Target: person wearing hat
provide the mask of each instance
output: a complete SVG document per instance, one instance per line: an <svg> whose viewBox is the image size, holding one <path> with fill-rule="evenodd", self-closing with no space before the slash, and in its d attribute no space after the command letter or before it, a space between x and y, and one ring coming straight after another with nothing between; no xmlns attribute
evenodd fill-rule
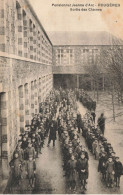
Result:
<svg viewBox="0 0 123 195"><path fill-rule="evenodd" d="M55 121L55 117L53 117L52 122L51 120L49 131L50 131L49 134L49 138L47 147L49 147L51 140L53 140L53 148L55 145L56 136L57 126L57 122Z"/></svg>
<svg viewBox="0 0 123 195"><path fill-rule="evenodd" d="M78 161L81 157L82 149L82 144L80 142L76 149L76 154Z"/></svg>
<svg viewBox="0 0 123 195"><path fill-rule="evenodd" d="M92 151L92 145L95 140L95 136L92 132L89 139L89 146L91 153Z"/></svg>
<svg viewBox="0 0 123 195"><path fill-rule="evenodd" d="M35 150L36 158L38 158L38 155L39 147L35 137L33 137L32 140L32 146Z"/></svg>
<svg viewBox="0 0 123 195"><path fill-rule="evenodd" d="M45 130L43 124L43 122L40 126L41 132L40 130L41 143L42 148L44 145L45 134Z"/></svg>
<svg viewBox="0 0 123 195"><path fill-rule="evenodd" d="M21 146L24 151L27 147L28 145L28 142L25 136L24 136L22 141L22 145Z"/></svg>
<svg viewBox="0 0 123 195"><path fill-rule="evenodd" d="M119 159L119 157L115 157L114 167L115 171L115 176L114 174L116 185L116 187L120 187L120 178L123 172L123 166Z"/></svg>
<svg viewBox="0 0 123 195"><path fill-rule="evenodd" d="M29 155L29 158L26 163L26 173L29 181L29 185L30 187L34 187L35 179L36 168L36 164L32 157L32 155Z"/></svg>
<svg viewBox="0 0 123 195"><path fill-rule="evenodd" d="M115 154L117 154L113 151L112 150L111 155L113 161L114 163L116 159Z"/></svg>
<svg viewBox="0 0 123 195"><path fill-rule="evenodd" d="M37 130L35 136L35 140L37 147L36 152L37 150L37 158L40 151L41 154L41 138Z"/></svg>
<svg viewBox="0 0 123 195"><path fill-rule="evenodd" d="M35 132L35 128L33 124L31 124L31 132Z"/></svg>
<svg viewBox="0 0 123 195"><path fill-rule="evenodd" d="M77 119L76 120L78 129L78 133L80 133L80 129L82 128L82 122L81 115L78 111L77 115Z"/></svg>
<svg viewBox="0 0 123 195"><path fill-rule="evenodd" d="M50 120L49 115L46 115L46 117L45 126L44 126L46 130L45 133L47 135L48 135L50 123Z"/></svg>
<svg viewBox="0 0 123 195"><path fill-rule="evenodd" d="M106 120L103 113L102 113L100 117L98 119L98 124L103 135L104 135L105 127L105 120Z"/></svg>
<svg viewBox="0 0 123 195"><path fill-rule="evenodd" d="M20 145L17 145L16 149L15 150L13 155L15 155L16 152L18 154L18 158L22 163L24 159L24 152Z"/></svg>
<svg viewBox="0 0 123 195"><path fill-rule="evenodd" d="M87 190L86 189L86 182L87 184L86 180L88 179L88 161L85 157L85 153L82 153L81 156L82 157L78 160L77 165L77 169L79 176L83 189Z"/></svg>
<svg viewBox="0 0 123 195"><path fill-rule="evenodd" d="M103 146L103 145L98 146L100 147L99 157L103 156L102 155L102 153L106 152Z"/></svg>
<svg viewBox="0 0 123 195"><path fill-rule="evenodd" d="M87 135L88 129L85 124L85 122L82 129L82 136L86 139L87 139Z"/></svg>
<svg viewBox="0 0 123 195"><path fill-rule="evenodd" d="M80 149L80 145L78 144L76 147L76 149L75 147L73 153L75 158L78 159L78 154Z"/></svg>
<svg viewBox="0 0 123 195"><path fill-rule="evenodd" d="M61 144L63 142L64 143L66 139L67 135L66 137L67 134L64 132L67 130L64 129L61 135Z"/></svg>
<svg viewBox="0 0 123 195"><path fill-rule="evenodd" d="M21 171L22 163L18 157L18 153L16 153L18 152L14 153L13 159L10 161L9 165L11 169L12 177L11 183L12 181L11 186L11 187L15 185L16 183L19 187L20 185L21 175L22 169Z"/></svg>
<svg viewBox="0 0 123 195"><path fill-rule="evenodd" d="M77 140L77 135L75 135L73 140L72 141L73 146L74 148L78 145Z"/></svg>
<svg viewBox="0 0 123 195"><path fill-rule="evenodd" d="M24 159L27 160L29 159L29 156L32 156L33 160L35 160L36 154L34 147L33 148L32 143L29 142L28 145L27 149L24 151ZM34 139L34 138L33 137L33 139Z"/></svg>
<svg viewBox="0 0 123 195"><path fill-rule="evenodd" d="M89 156L87 151L86 150L85 146L80 147L82 148L81 151L82 152L84 152L85 156L86 159L89 160Z"/></svg>
<svg viewBox="0 0 123 195"><path fill-rule="evenodd" d="M91 113L93 120L94 124L95 122L96 115L94 110L92 110Z"/></svg>
<svg viewBox="0 0 123 195"><path fill-rule="evenodd" d="M114 178L115 170L114 163L111 156L109 156L106 166L106 170L107 176L106 175L107 181L107 187L114 187Z"/></svg>
<svg viewBox="0 0 123 195"><path fill-rule="evenodd" d="M104 140L102 144L103 144L105 150L107 153L108 149L107 140Z"/></svg>
<svg viewBox="0 0 123 195"><path fill-rule="evenodd" d="M90 151L92 151L92 138L93 140L92 136L92 132L88 132L87 134L86 141L87 139L87 144Z"/></svg>
<svg viewBox="0 0 123 195"><path fill-rule="evenodd" d="M70 158L72 153L72 149L70 149L69 143L64 143L62 148L63 160L63 168L66 172L67 168L65 167L67 167L67 163ZM67 175L67 171L66 174L64 175ZM63 142L62 141L62 143L63 143Z"/></svg>
<svg viewBox="0 0 123 195"><path fill-rule="evenodd" d="M107 143L107 146L105 150L107 153L108 155L109 153L109 149L111 148L111 144L109 143Z"/></svg>
<svg viewBox="0 0 123 195"><path fill-rule="evenodd" d="M106 178L106 167L107 159L106 154L104 151L99 159L98 168L98 173L99 171L102 175L102 178L105 182Z"/></svg>
<svg viewBox="0 0 123 195"><path fill-rule="evenodd" d="M96 160L97 158L97 154L96 156L97 152L97 147L98 143L97 139L94 139L92 145L92 152L95 158Z"/></svg>
<svg viewBox="0 0 123 195"><path fill-rule="evenodd" d="M62 126L61 122L62 120L60 114L57 118L58 131L59 139L61 136L61 130Z"/></svg>
<svg viewBox="0 0 123 195"><path fill-rule="evenodd" d="M113 156L113 161L114 159L114 154L111 152L113 152L113 148L114 147L110 146L108 148L108 156L112 156L111 157Z"/></svg>
<svg viewBox="0 0 123 195"><path fill-rule="evenodd" d="M77 162L74 157L73 154L67 164L68 178L70 190L72 189L75 190L76 188L76 162Z"/></svg>
<svg viewBox="0 0 123 195"><path fill-rule="evenodd" d="M74 130L74 126L73 128L71 124L70 127L71 128L69 132L70 139L73 140L75 135Z"/></svg>

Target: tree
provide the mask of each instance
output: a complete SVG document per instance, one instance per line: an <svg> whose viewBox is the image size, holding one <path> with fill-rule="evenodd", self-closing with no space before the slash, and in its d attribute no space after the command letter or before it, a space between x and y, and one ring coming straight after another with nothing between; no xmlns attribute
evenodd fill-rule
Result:
<svg viewBox="0 0 123 195"><path fill-rule="evenodd" d="M103 69L107 72L109 80L112 89L113 88L117 92L118 96L118 101L120 97L120 101L123 102L123 46L121 45L120 44L118 40L114 39L112 40L114 44L108 49L101 49L101 59L100 61L103 66ZM113 87L112 86L113 84Z"/></svg>
<svg viewBox="0 0 123 195"><path fill-rule="evenodd" d="M101 50L101 56L100 63L102 64L103 70L104 71L106 71L108 76L108 81L110 84L110 89L112 96L113 115L113 117L115 122L115 94L117 94L118 100L118 102L122 102L123 104L123 48L121 44L121 40L115 39L112 38L112 43L111 47L107 49L103 48Z"/></svg>
<svg viewBox="0 0 123 195"><path fill-rule="evenodd" d="M91 81L92 90L94 91L94 96L95 98L95 93L96 91L97 102L99 98L99 83L100 77L102 73L100 72L102 71L100 67L100 64L98 56L96 55L92 60L92 64L86 64L85 68L84 66L86 72L89 74Z"/></svg>

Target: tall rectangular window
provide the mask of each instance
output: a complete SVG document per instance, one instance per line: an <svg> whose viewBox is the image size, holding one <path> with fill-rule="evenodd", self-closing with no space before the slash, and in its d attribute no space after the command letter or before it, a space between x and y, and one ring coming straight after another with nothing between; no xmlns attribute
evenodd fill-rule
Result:
<svg viewBox="0 0 123 195"><path fill-rule="evenodd" d="M18 38L18 44L21 45L22 45L22 38Z"/></svg>

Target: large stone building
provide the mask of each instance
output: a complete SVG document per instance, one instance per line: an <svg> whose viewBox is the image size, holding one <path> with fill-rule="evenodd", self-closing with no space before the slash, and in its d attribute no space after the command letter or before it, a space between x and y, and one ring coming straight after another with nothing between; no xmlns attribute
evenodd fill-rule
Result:
<svg viewBox="0 0 123 195"><path fill-rule="evenodd" d="M53 85L52 62L52 44L48 37L48 36L29 3L25 0L0 0L0 157L2 157L3 175L7 175L7 162L11 159L13 151L15 149L20 132L24 130L26 125L30 124L32 118L39 110L39 103L45 100L46 97L52 89Z"/></svg>

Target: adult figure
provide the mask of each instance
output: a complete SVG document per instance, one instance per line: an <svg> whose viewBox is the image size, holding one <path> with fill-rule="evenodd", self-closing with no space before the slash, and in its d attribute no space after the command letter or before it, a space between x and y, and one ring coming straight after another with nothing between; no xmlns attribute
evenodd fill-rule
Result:
<svg viewBox="0 0 123 195"><path fill-rule="evenodd" d="M93 111L92 109L91 114L93 118L93 122L95 123L95 121L96 115L94 109Z"/></svg>
<svg viewBox="0 0 123 195"><path fill-rule="evenodd" d="M100 117L98 119L98 125L102 133L103 134L104 134L105 128L105 118L103 112Z"/></svg>
<svg viewBox="0 0 123 195"><path fill-rule="evenodd" d="M53 141L53 148L55 145L56 135L57 127L57 123L54 117L53 118L50 124L49 132L49 136L48 145L47 144L48 148L51 141L52 139Z"/></svg>
<svg viewBox="0 0 123 195"><path fill-rule="evenodd" d="M21 175L22 169L21 171L22 163L18 157L18 153L14 153L14 157L10 162L9 164L11 168L12 179L11 183L12 181L11 185L11 189L16 183L19 187L20 185Z"/></svg>
<svg viewBox="0 0 123 195"><path fill-rule="evenodd" d="M78 133L80 133L80 129L82 128L82 122L81 115L78 111L77 115L77 119L76 122L77 120Z"/></svg>

